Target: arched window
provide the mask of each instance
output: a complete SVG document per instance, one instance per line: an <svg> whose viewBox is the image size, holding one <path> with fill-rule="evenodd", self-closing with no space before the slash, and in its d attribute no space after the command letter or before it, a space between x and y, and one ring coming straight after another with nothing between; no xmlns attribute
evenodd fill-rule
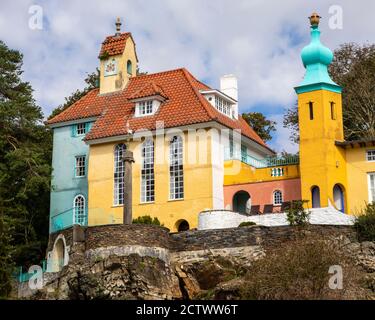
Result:
<svg viewBox="0 0 375 320"><path fill-rule="evenodd" d="M249 193L245 191L238 191L233 197L233 211L236 212L246 214L250 214L251 212L251 197Z"/></svg>
<svg viewBox="0 0 375 320"><path fill-rule="evenodd" d="M184 187L183 164L183 144L182 137L178 136L174 136L170 143L170 200L184 199Z"/></svg>
<svg viewBox="0 0 375 320"><path fill-rule="evenodd" d="M142 177L141 184L141 202L153 202L155 197L154 196L154 185L155 187L154 178L154 144L152 140L148 139L143 143L142 148L142 160L141 179Z"/></svg>
<svg viewBox="0 0 375 320"><path fill-rule="evenodd" d="M115 147L114 154L114 205L116 206L123 205L124 203L124 172L125 168L124 167L123 154L126 149L126 148L125 144L120 144Z"/></svg>
<svg viewBox="0 0 375 320"><path fill-rule="evenodd" d="M176 229L179 231L177 232L182 232L187 231L191 228L190 227L189 223L185 220L182 219L182 220L177 221L176 224Z"/></svg>
<svg viewBox="0 0 375 320"><path fill-rule="evenodd" d="M345 211L345 205L344 192L342 187L338 184L336 184L333 189L333 193L334 201L336 208L340 211L344 213Z"/></svg>
<svg viewBox="0 0 375 320"><path fill-rule="evenodd" d="M273 197L273 203L275 206L279 206L282 205L283 201L283 196L281 191L280 190L276 190L275 192L274 190Z"/></svg>
<svg viewBox="0 0 375 320"><path fill-rule="evenodd" d="M320 208L321 206L320 195L320 191L319 187L315 186L311 189L312 204L312 208Z"/></svg>
<svg viewBox="0 0 375 320"><path fill-rule="evenodd" d="M132 63L129 59L127 62L127 73L130 75L132 75Z"/></svg>
<svg viewBox="0 0 375 320"><path fill-rule="evenodd" d="M74 224L82 225L82 226L86 225L86 212L85 199L83 195L77 195L74 199Z"/></svg>

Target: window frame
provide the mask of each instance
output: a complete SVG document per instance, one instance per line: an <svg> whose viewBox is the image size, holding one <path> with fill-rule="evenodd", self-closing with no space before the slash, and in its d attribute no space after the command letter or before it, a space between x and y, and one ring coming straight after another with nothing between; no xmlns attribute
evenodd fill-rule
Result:
<svg viewBox="0 0 375 320"><path fill-rule="evenodd" d="M82 194L78 194L74 197L73 202L73 225L79 225L83 226L87 225L87 214L86 201L86 197ZM82 198L83 200L83 206L82 211L83 209L83 215L82 213L79 215L83 216L84 221L80 223L80 222L76 221L79 219L76 219L76 208L77 210L76 202L78 198Z"/></svg>
<svg viewBox="0 0 375 320"><path fill-rule="evenodd" d="M75 135L78 136L84 136L87 132L87 123L85 122L81 122L83 123L79 123L75 125ZM83 130L83 133L79 133L79 131L80 129ZM83 126L83 128L78 128L80 127L78 126Z"/></svg>
<svg viewBox="0 0 375 320"><path fill-rule="evenodd" d="M369 203L375 203L375 172L370 172L366 175L368 175L368 193ZM372 188L371 184L371 177L373 177L373 180L374 184Z"/></svg>
<svg viewBox="0 0 375 320"><path fill-rule="evenodd" d="M309 103L308 101L309 111L309 117L311 121L314 120L314 104L311 100Z"/></svg>
<svg viewBox="0 0 375 320"><path fill-rule="evenodd" d="M375 162L375 149L370 149L372 150L366 150L366 161L369 162ZM372 153L371 155L369 154Z"/></svg>
<svg viewBox="0 0 375 320"><path fill-rule="evenodd" d="M142 101L138 101L136 107L137 112L136 113L136 117L143 117L150 116L155 114L155 104L154 100L144 100ZM144 112L141 112L142 111ZM148 111L150 112L147 112Z"/></svg>
<svg viewBox="0 0 375 320"><path fill-rule="evenodd" d="M87 173L87 161L86 163L87 156L85 155L77 155L79 156L75 156L74 173L75 178L85 178ZM83 175L77 175L77 168L78 170L77 161L80 159L78 158L82 158L84 159L84 163L83 167L84 173ZM82 166L81 167L82 169Z"/></svg>
<svg viewBox="0 0 375 320"><path fill-rule="evenodd" d="M115 145L113 152L113 165L114 163L113 172L113 206L116 207L120 207L124 205L124 197L123 199L124 193L125 183L124 179L125 171L125 166L124 161L121 160L124 151L127 150L127 146L123 143L122 143ZM117 149L121 147L122 149L117 156ZM117 166L117 165L121 163L121 165ZM117 173L117 168L119 168L119 169Z"/></svg>
<svg viewBox="0 0 375 320"><path fill-rule="evenodd" d="M141 175L140 192L140 203L144 204L155 203L155 170L154 166L155 156L154 141L151 139L147 139L142 143L141 152L142 163L140 177ZM150 163L146 163L146 153L152 154L152 158ZM147 189L148 185L150 188L150 195L147 194L148 190ZM147 147L150 150L146 150ZM145 166L149 164L151 166ZM143 180L148 179L150 180Z"/></svg>
<svg viewBox="0 0 375 320"><path fill-rule="evenodd" d="M273 200L272 198L273 204L275 206L282 206L284 198L283 196L283 192L280 190L274 190L272 196ZM276 203L276 194L280 194L280 201L281 201L280 203Z"/></svg>
<svg viewBox="0 0 375 320"><path fill-rule="evenodd" d="M184 176L184 138L180 135L175 135L170 139L169 148L169 201L179 201L184 200L185 194L185 190L184 185L185 181ZM177 164L172 165L172 144L177 142L177 147L173 149L177 149ZM176 188L176 182L181 185ZM178 142L172 141L176 138ZM174 174L172 177L172 170L174 170ZM173 194L172 191L172 185L173 187ZM175 191L179 189L181 191ZM174 181L171 179L174 178Z"/></svg>

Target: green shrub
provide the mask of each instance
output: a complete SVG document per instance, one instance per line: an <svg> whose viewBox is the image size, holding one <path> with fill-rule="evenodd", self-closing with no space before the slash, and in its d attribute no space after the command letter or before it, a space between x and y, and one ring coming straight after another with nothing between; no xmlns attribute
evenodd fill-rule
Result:
<svg viewBox="0 0 375 320"><path fill-rule="evenodd" d="M159 220L157 217L152 218L151 216L147 215L146 216L142 216L137 218L138 219L133 219L133 224L144 224L160 226L164 226Z"/></svg>
<svg viewBox="0 0 375 320"><path fill-rule="evenodd" d="M289 206L287 209L287 219L288 223L292 226L305 226L310 223L309 222L310 213L309 211L304 209L304 204L308 202L309 201L303 200L297 200L299 201L294 201L290 202Z"/></svg>
<svg viewBox="0 0 375 320"><path fill-rule="evenodd" d="M360 215L356 218L354 226L356 230L359 241L375 241L375 203L371 203L373 204L368 204L365 208L363 214Z"/></svg>
<svg viewBox="0 0 375 320"><path fill-rule="evenodd" d="M256 224L255 222L248 221L250 222L243 222L238 226L241 227L245 227L257 225Z"/></svg>

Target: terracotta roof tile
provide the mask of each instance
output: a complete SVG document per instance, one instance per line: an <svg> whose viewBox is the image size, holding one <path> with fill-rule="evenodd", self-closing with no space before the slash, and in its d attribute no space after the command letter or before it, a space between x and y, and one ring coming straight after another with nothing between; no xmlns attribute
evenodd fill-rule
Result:
<svg viewBox="0 0 375 320"><path fill-rule="evenodd" d="M159 95L165 98L167 98L167 96L163 90L161 86L157 85L154 81L149 81L151 82L146 83L142 88L133 94L128 97L129 100L144 98Z"/></svg>
<svg viewBox="0 0 375 320"><path fill-rule="evenodd" d="M100 49L99 57L103 56L106 53L110 56L121 54L123 53L125 48L126 42L129 37L131 37L131 33L121 33L119 36L115 35L106 37L106 38L102 44L101 51Z"/></svg>
<svg viewBox="0 0 375 320"><path fill-rule="evenodd" d="M164 121L164 128L169 128L213 121L217 122L229 128L241 130L242 134L261 145L269 149L264 142L246 122L241 116L238 120L229 118L214 108L203 96L199 91L211 89L209 87L196 79L185 69L178 69L154 74L138 76L131 79L124 90L111 94L99 95L98 89L92 90L83 98L47 123L51 124L96 116L99 116L91 130L86 136L85 140L92 140L115 136L126 135L129 129L134 131L144 129L155 130L157 121ZM134 118L135 103L130 101L136 97L140 97L144 94L153 94L157 92L169 98L161 104L156 115Z"/></svg>

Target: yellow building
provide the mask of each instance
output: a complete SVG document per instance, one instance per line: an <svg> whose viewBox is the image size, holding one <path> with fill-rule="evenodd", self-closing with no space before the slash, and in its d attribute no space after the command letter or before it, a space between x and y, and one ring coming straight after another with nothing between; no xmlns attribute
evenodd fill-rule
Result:
<svg viewBox="0 0 375 320"><path fill-rule="evenodd" d="M157 218L173 232L197 227L199 212L206 210L229 210L250 214L282 212L288 202L295 200L308 200L307 206L315 208L332 206L343 212L353 214L359 212L365 204L375 200L375 140L344 142L341 88L332 81L328 73L328 67L333 58L332 52L320 43L319 16L314 13L311 18L311 43L303 49L302 58L306 71L303 82L297 87L300 136L300 156L278 157L243 119L238 110L237 80L232 74L220 78L220 90L213 89L198 80L184 68L152 74L137 74L138 62L135 43L130 33L121 33L118 20L116 34L105 38L100 51L100 85L66 110L49 121L54 133L53 166L54 172L51 196L51 234L74 224L89 225L117 224L123 222L124 196L124 150L131 150L135 161L132 167L132 200L133 218L147 215Z"/></svg>

